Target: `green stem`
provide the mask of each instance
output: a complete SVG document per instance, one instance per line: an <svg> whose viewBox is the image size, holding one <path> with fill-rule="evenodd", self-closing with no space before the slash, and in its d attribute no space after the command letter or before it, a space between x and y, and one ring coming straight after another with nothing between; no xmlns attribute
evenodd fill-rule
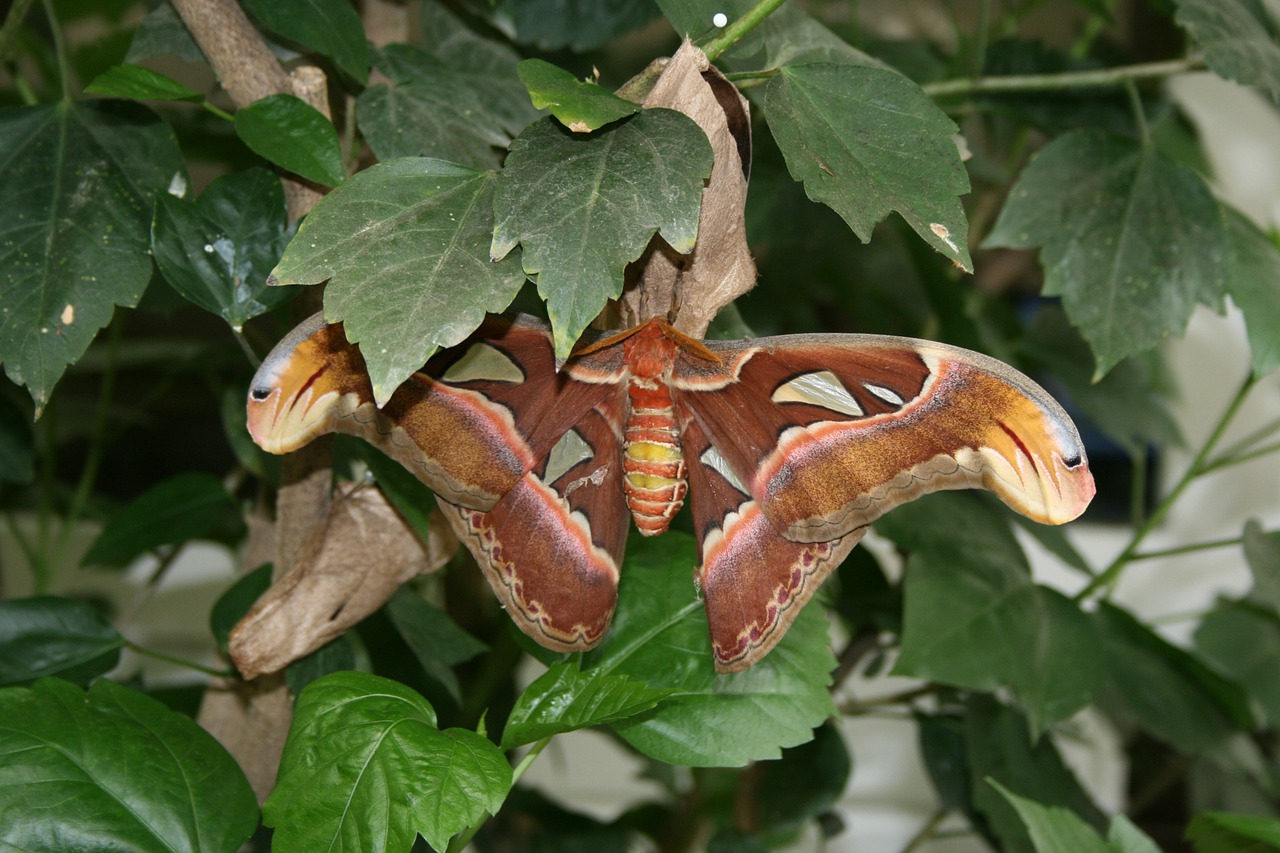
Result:
<svg viewBox="0 0 1280 853"><path fill-rule="evenodd" d="M1148 125L1137 86L1133 79L1129 79L1124 82L1124 86L1135 121L1138 127L1140 140L1144 146L1149 146L1151 142L1150 130Z"/></svg>
<svg viewBox="0 0 1280 853"><path fill-rule="evenodd" d="M512 788L517 783L540 754L551 741L552 735L537 741L512 771ZM451 840L445 853L460 853L469 843L487 819L483 818L473 824Z"/></svg>
<svg viewBox="0 0 1280 853"><path fill-rule="evenodd" d="M206 99L201 102L201 105L205 110L218 117L229 122L234 122L234 116L211 103Z"/></svg>
<svg viewBox="0 0 1280 853"><path fill-rule="evenodd" d="M1130 562L1134 561L1152 559L1174 556L1206 550L1241 545L1244 537L1238 536L1222 539L1210 540L1162 549L1134 553L1129 558Z"/></svg>
<svg viewBox="0 0 1280 853"><path fill-rule="evenodd" d="M913 853L931 840L938 827L945 819L949 813L949 809L943 808L934 813L908 842L901 853Z"/></svg>
<svg viewBox="0 0 1280 853"><path fill-rule="evenodd" d="M227 678L239 678L238 673L227 669L216 669L188 660L170 655L140 646L126 639L123 643L125 647L138 654L191 669L214 677Z"/></svg>
<svg viewBox="0 0 1280 853"><path fill-rule="evenodd" d="M713 62L759 24L785 2L785 0L761 0L736 20L731 22L718 37L707 43L703 50L709 61Z"/></svg>
<svg viewBox="0 0 1280 853"><path fill-rule="evenodd" d="M1250 461L1256 458L1280 451L1280 442L1263 446L1247 453L1242 453L1238 455L1224 455L1205 465L1205 472L1216 470Z"/></svg>
<svg viewBox="0 0 1280 853"><path fill-rule="evenodd" d="M996 93L1055 91L1080 88L1116 86L1139 80L1165 77L1206 68L1202 57L1191 57L1186 59L1130 65L1107 69L1045 74L1011 75L994 77L959 79L926 84L921 87L926 94L934 98L953 96Z"/></svg>
<svg viewBox="0 0 1280 853"><path fill-rule="evenodd" d="M1163 520L1179 497L1192 481L1205 472L1207 459L1238 411L1256 381L1252 374L1241 386L1201 448L1178 482L1147 519L1140 525L1123 551L1083 589L1074 597L1077 602L1085 600L1100 589L1113 585L1125 567L1134 557L1141 543Z"/></svg>
<svg viewBox="0 0 1280 853"><path fill-rule="evenodd" d="M988 47L988 43L990 20L990 0L981 0L979 7L979 16L977 36L977 44L972 65L972 73L975 78L980 78L985 67L985 58Z"/></svg>
<svg viewBox="0 0 1280 853"><path fill-rule="evenodd" d="M106 356L98 402L95 412L89 446L80 478L62 523L52 565L56 567L61 565L66 556L75 527L92 493L105 449L109 415L117 371L117 358L123 325L118 317L110 326L108 331Z"/></svg>
<svg viewBox="0 0 1280 853"><path fill-rule="evenodd" d="M17 0L10 9L0 30L0 60L7 60L11 58L8 52L9 42L24 21L32 4L33 0Z"/></svg>
<svg viewBox="0 0 1280 853"><path fill-rule="evenodd" d="M72 70L67 55L59 24L53 9L52 0L42 0L47 19L49 24L59 71L63 100L69 102L73 99L72 92Z"/></svg>

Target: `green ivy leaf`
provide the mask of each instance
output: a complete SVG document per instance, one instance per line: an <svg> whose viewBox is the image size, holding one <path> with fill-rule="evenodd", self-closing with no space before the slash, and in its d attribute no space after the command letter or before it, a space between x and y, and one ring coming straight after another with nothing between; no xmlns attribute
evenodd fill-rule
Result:
<svg viewBox="0 0 1280 853"><path fill-rule="evenodd" d="M221 317L234 329L239 330L246 321L267 312L296 295L293 289L267 287L267 276L280 258L290 236L283 192L278 178L264 169L252 169L216 179L194 203L168 195L158 198L152 229L152 248L161 272L172 287L193 303Z"/></svg>
<svg viewBox="0 0 1280 853"><path fill-rule="evenodd" d="M360 344L378 405L384 404L402 381L419 369L436 349L459 343L479 325L486 313L506 309L525 279L517 259L492 264L487 253L493 230L493 175L429 158L405 158L367 168L320 201L305 220L273 275L279 283L315 284L329 279L325 295L326 319L343 322L347 339Z"/></svg>
<svg viewBox="0 0 1280 853"><path fill-rule="evenodd" d="M149 227L154 199L174 183L185 185L186 178L180 153L169 128L144 106L122 101L61 102L43 106L0 109L0 149L6 152L0 171L0 207L7 212L0 230L0 302L6 309L0 316L0 358L10 379L28 388L39 413L66 367L81 357L97 332L111 320L115 305L135 306L151 278Z"/></svg>
<svg viewBox="0 0 1280 853"><path fill-rule="evenodd" d="M420 696L400 683L369 674L346 672L326 676L312 683L299 695L276 786L263 807L263 821L276 829L273 843L284 850L371 849L408 852L419 833L437 850L444 850L450 838L487 814L497 814L511 785L511 768L500 750L479 734L461 729L437 730L434 709Z"/></svg>
<svg viewBox="0 0 1280 853"><path fill-rule="evenodd" d="M1254 86L1269 96L1273 102L1280 104L1280 23L1273 6L1253 0L1177 0L1176 22L1186 29L1203 48L1206 64L1219 75L1245 85Z"/></svg>
<svg viewBox="0 0 1280 853"><path fill-rule="evenodd" d="M85 566L96 565L123 568L138 557L156 548L195 539L205 539L232 544L244 535L244 523L238 505L218 479L204 472L187 472L161 482L109 518L102 531L90 546L80 563Z"/></svg>
<svg viewBox="0 0 1280 853"><path fill-rule="evenodd" d="M62 680L43 679L30 688L0 689L0 717L6 721L0 733L0 813L11 817L0 822L0 847L23 851L112 850L153 850L234 853L257 827L258 813L255 795L234 759L211 736L188 718L169 710L154 699L103 679L86 692Z"/></svg>
<svg viewBox="0 0 1280 853"><path fill-rule="evenodd" d="M731 68L755 70L808 63L829 62L884 67L879 61L858 50L794 4L787 3L778 8L731 48L725 57ZM731 23L756 6L756 0L656 0L666 18L677 32L701 42L703 34L712 32L714 13L725 13Z"/></svg>
<svg viewBox="0 0 1280 853"><path fill-rule="evenodd" d="M693 537L673 531L654 539L632 536L620 584L618 609L604 645L584 658L584 669L598 669L678 693L641 718L612 724L622 738L646 755L667 763L700 766L739 766L753 760L779 757L781 750L810 740L813 729L835 711L827 688L834 665L823 608L814 601L801 612L777 648L746 672L716 675L704 609L697 597L688 570L696 560Z"/></svg>
<svg viewBox="0 0 1280 853"><path fill-rule="evenodd" d="M331 122L316 109L293 95L275 94L263 98L235 112L235 132L250 149L267 160L306 179L323 185L336 187L344 181L344 174L341 151L336 132Z"/></svg>
<svg viewBox="0 0 1280 853"><path fill-rule="evenodd" d="M1280 848L1280 821L1274 817L1216 812L1202 812L1194 817L1187 830L1186 837L1192 842L1197 853L1266 853Z"/></svg>
<svg viewBox="0 0 1280 853"><path fill-rule="evenodd" d="M528 91L534 107L538 109L548 109L563 125L575 132L592 131L641 111L642 107L637 103L621 98L593 82L580 80L566 70L540 59L523 60L517 67L518 76Z"/></svg>
<svg viewBox="0 0 1280 853"><path fill-rule="evenodd" d="M85 93L137 100L202 101L204 96L164 74L137 65L125 64L115 66L100 74L85 88Z"/></svg>
<svg viewBox="0 0 1280 853"><path fill-rule="evenodd" d="M618 0L603 4L595 0L501 0L496 5L496 23L518 43L534 45L543 50L558 50L566 48L578 53L600 47L609 41L639 28L657 16L658 12L653 0Z"/></svg>
<svg viewBox="0 0 1280 853"><path fill-rule="evenodd" d="M627 720L655 707L675 690L654 688L621 675L612 674L602 669L579 671L577 659L555 664L525 689L517 699L503 732L502 747L508 749L561 733L610 722Z"/></svg>
<svg viewBox="0 0 1280 853"><path fill-rule="evenodd" d="M461 628L442 610L407 588L401 587L386 604L387 614L399 633L429 677L443 686L453 698L461 703L461 689L452 667L485 652L488 647Z"/></svg>
<svg viewBox="0 0 1280 853"><path fill-rule="evenodd" d="M244 5L247 11L270 31L292 42L331 58L344 71L362 85L368 82L368 44L362 22L354 7L345 0L245 0Z"/></svg>
<svg viewBox="0 0 1280 853"><path fill-rule="evenodd" d="M0 686L25 685L45 676L57 676L83 686L114 668L118 663L124 639L96 609L82 601L51 596L39 596L0 601Z"/></svg>
<svg viewBox="0 0 1280 853"><path fill-rule="evenodd" d="M1027 830L1037 853L1108 853L1111 849L1095 829L1069 809L1059 806L1046 806L1032 800L1018 796L993 779L990 784L1015 808Z"/></svg>
<svg viewBox="0 0 1280 853"><path fill-rule="evenodd" d="M1068 597L1032 582L1029 567L1000 510L961 494L944 494L898 508L877 525L883 534L913 551L907 563L902 650L894 672L983 691L1010 688L1028 714L1036 734L1089 704L1097 684L1097 666L1089 664L1096 656L1098 637L1088 617ZM903 542L928 537L914 549ZM941 536L920 531L944 531Z"/></svg>
<svg viewBox="0 0 1280 853"><path fill-rule="evenodd" d="M1018 248L1042 247L1041 260L1046 276L1044 294L1062 296L1066 312L1096 353L1096 380L1125 357L1149 350L1170 334L1182 334L1197 300L1218 308L1221 304L1226 272L1226 245L1221 210L1201 177L1146 145L1098 130L1079 130L1057 137L1038 154L1013 187L1008 200L984 246Z"/></svg>
<svg viewBox="0 0 1280 853"><path fill-rule="evenodd" d="M1196 658L1161 638L1127 612L1104 601L1093 615L1102 640L1095 656L1102 671L1102 681L1095 702L1125 723L1136 725L1188 755L1220 745L1238 732L1250 730L1254 724L1243 689L1211 671Z"/></svg>
<svg viewBox="0 0 1280 853"><path fill-rule="evenodd" d="M1261 376L1280 366L1280 248L1247 219L1233 209L1225 208L1228 261L1227 291L1245 318L1254 374Z"/></svg>
<svg viewBox="0 0 1280 853"><path fill-rule="evenodd" d="M1243 548L1245 557L1252 574L1254 583L1251 598L1274 613L1280 616L1280 530L1268 532L1255 520L1251 520L1246 523L1243 533Z"/></svg>
<svg viewBox="0 0 1280 853"><path fill-rule="evenodd" d="M1247 690L1272 726L1280 724L1280 681L1274 677L1276 660L1280 659L1280 616L1246 604L1235 602L1224 602L1204 616L1195 633L1196 648L1214 666Z"/></svg>
<svg viewBox="0 0 1280 853"><path fill-rule="evenodd" d="M587 135L571 133L549 118L532 124L513 143L500 179L494 204L497 222L491 248L492 257L501 258L521 243L525 272L537 276L539 292L547 302L558 357L566 358L578 336L611 298L621 293L625 265L639 257L657 232L679 253L691 252L696 238L704 179L709 176L713 157L704 132L684 114L655 108Z"/></svg>
<svg viewBox="0 0 1280 853"><path fill-rule="evenodd" d="M781 148L792 176L803 182L809 198L831 205L863 242L869 242L874 225L895 209L920 237L964 269L973 270L968 248L968 225L959 197L969 191L968 177L953 138L958 128L912 81L893 71L852 65L814 64L783 67L767 85L765 105L771 132Z"/></svg>
<svg viewBox="0 0 1280 853"><path fill-rule="evenodd" d="M210 629L220 649L226 651L230 631L248 612L253 605L271 585L273 568L271 564L267 563L238 577L235 581L215 602L210 612Z"/></svg>
<svg viewBox="0 0 1280 853"><path fill-rule="evenodd" d="M1028 833L1016 810L993 786L993 782L1046 806L1065 808L1099 831L1105 826L1105 817L1093 803L1063 761L1050 737L1031 738L1025 718L988 696L975 696L970 700L965 719L966 759L969 769L974 808L985 817L1001 843L1001 849L1024 850L1029 848Z"/></svg>

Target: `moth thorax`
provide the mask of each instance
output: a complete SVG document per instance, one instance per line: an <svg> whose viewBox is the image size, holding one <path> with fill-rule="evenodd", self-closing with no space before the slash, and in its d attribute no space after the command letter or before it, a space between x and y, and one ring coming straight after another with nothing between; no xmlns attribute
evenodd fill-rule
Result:
<svg viewBox="0 0 1280 853"><path fill-rule="evenodd" d="M687 491L686 468L669 394L664 387L640 387L633 381L630 396L632 406L625 432L623 462L625 495L637 527L643 535L655 535L666 531L672 519L681 508Z"/></svg>

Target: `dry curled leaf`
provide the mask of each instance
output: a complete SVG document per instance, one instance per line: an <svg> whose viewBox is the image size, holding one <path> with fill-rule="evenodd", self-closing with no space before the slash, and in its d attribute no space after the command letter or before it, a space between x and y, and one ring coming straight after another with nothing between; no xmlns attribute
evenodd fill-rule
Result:
<svg viewBox="0 0 1280 853"><path fill-rule="evenodd" d="M643 101L645 108L664 107L685 113L703 129L713 147L715 159L711 177L703 192L697 243L690 255L681 255L656 236L643 257L628 269L628 284L620 305L624 327L634 325L651 316L666 316L675 308L677 329L700 338L719 310L755 285L756 271L746 240L744 212L751 153L749 106L734 86L709 63L702 51L687 40L669 61Z"/></svg>
<svg viewBox="0 0 1280 853"><path fill-rule="evenodd" d="M350 485L333 501L325 518L317 524L301 548L290 570L276 581L231 632L228 647L233 660L245 679L276 671L334 639L381 606L401 584L420 573L435 570L447 559L447 543L426 548L377 489Z"/></svg>

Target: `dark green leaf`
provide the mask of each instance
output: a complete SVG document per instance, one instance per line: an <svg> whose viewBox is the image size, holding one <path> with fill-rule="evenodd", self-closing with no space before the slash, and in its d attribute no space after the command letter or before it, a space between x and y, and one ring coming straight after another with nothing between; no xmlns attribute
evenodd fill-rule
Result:
<svg viewBox="0 0 1280 853"><path fill-rule="evenodd" d="M603 647L585 657L584 668L598 668L645 683L654 688L672 688L681 692L642 718L612 725L630 745L663 762L701 766L737 766L752 760L779 757L781 749L809 741L813 729L835 711L827 687L835 661L830 649L825 615L818 603L811 603L798 616L785 637L771 653L747 671L725 675L715 674L705 614L688 573L696 554L692 537L672 531L659 538L632 537L620 585L618 610Z"/></svg>
<svg viewBox="0 0 1280 853"><path fill-rule="evenodd" d="M443 611L407 588L401 587L386 605L388 616L428 676L442 685L455 700L461 701L461 688L451 668L486 651L487 646L462 629Z"/></svg>
<svg viewBox="0 0 1280 853"><path fill-rule="evenodd" d="M423 698L402 684L372 675L348 672L330 675L311 683L298 699L275 790L263 806L264 823L275 828L273 845L286 850L371 849L408 852L419 833L437 850L444 850L451 837L487 814L496 814L511 786L511 768L496 746L474 732L459 729L437 730L434 710Z"/></svg>
<svg viewBox="0 0 1280 853"><path fill-rule="evenodd" d="M1148 146L1098 130L1079 130L1056 138L1037 155L1016 183L985 246L1024 248L1043 246L1040 259L1045 270L1045 295L1061 295L1068 315L1096 353L1096 379L1126 357L1149 350L1170 334L1182 334L1197 300L1219 307L1226 277L1226 241L1220 208L1201 177Z"/></svg>
<svg viewBox="0 0 1280 853"><path fill-rule="evenodd" d="M115 305L136 306L152 275L149 230L154 198L172 185L186 186L181 156L168 127L144 107L126 101L61 102L45 106L0 109L0 151L6 152L0 167L0 208L7 213L0 227L0 303L7 307L0 320L0 358L10 379L27 387L40 411L67 365L80 359L97 331L110 321Z"/></svg>
<svg viewBox="0 0 1280 853"><path fill-rule="evenodd" d="M1221 746L1233 734L1253 728L1247 697L1237 685L1218 676L1190 654L1166 642L1124 610L1103 602L1093 616L1103 639L1095 657L1103 671L1096 702L1119 720L1139 727L1186 754Z"/></svg>
<svg viewBox="0 0 1280 853"><path fill-rule="evenodd" d="M875 224L895 210L924 240L968 271L973 268L968 249L968 225L958 197L969 191L968 177L953 139L957 126L912 82L894 71L851 65L817 64L784 68L768 82L766 106L771 132L782 150L792 176L804 182L807 195L834 208L863 242L869 241Z"/></svg>
<svg viewBox="0 0 1280 853"><path fill-rule="evenodd" d="M718 831L707 842L706 853L768 853L769 847L763 839L734 828L726 828Z"/></svg>
<svg viewBox="0 0 1280 853"><path fill-rule="evenodd" d="M916 718L921 755L941 804L950 809L969 809L972 797L972 789L966 755L965 733L963 720L953 715L928 715L918 714Z"/></svg>
<svg viewBox="0 0 1280 853"><path fill-rule="evenodd" d="M139 25L130 43L125 61L130 63L162 55L170 55L191 63L205 63L206 59L187 29L169 2L161 2L149 12Z"/></svg>
<svg viewBox="0 0 1280 853"><path fill-rule="evenodd" d="M513 135L539 116L530 103L527 91L519 80L515 70L521 56L506 42L481 37L464 25L442 4L423 4L419 11L424 44L428 45L436 58L472 84L484 109L497 117L506 133ZM391 45L382 50L384 65L402 54ZM392 72L391 67L385 67L384 72L401 82Z"/></svg>
<svg viewBox="0 0 1280 853"><path fill-rule="evenodd" d="M1195 634L1196 647L1205 658L1240 685L1254 698L1266 719L1274 726L1280 725L1280 679L1276 679L1276 661L1280 659L1280 616L1245 604L1228 602L1221 604L1204 617Z"/></svg>
<svg viewBox="0 0 1280 853"><path fill-rule="evenodd" d="M242 575L217 599L210 612L210 629L220 648L225 651L227 647L228 635L237 622L246 615L251 607L271 585L273 566L268 563Z"/></svg>
<svg viewBox="0 0 1280 853"><path fill-rule="evenodd" d="M829 722L817 728L813 741L784 750L781 759L759 763L753 797L756 817L760 831L783 834L795 832L807 822L817 818L835 805L845 788L853 768L851 757L836 725Z"/></svg>
<svg viewBox="0 0 1280 853"><path fill-rule="evenodd" d="M138 557L158 547L181 543L194 539L207 539L230 544L239 540L244 531L244 523L237 503L217 478L203 472L188 472L168 479L153 487L111 517L82 559L82 565L99 565L122 568Z"/></svg>
<svg viewBox="0 0 1280 853"><path fill-rule="evenodd" d="M206 732L188 718L173 712L152 698L102 679L87 692L58 679L44 679L31 688L4 688L0 693L0 805L0 846L9 850L57 852L111 850L234 853L257 826L258 811L254 793L233 758Z"/></svg>
<svg viewBox="0 0 1280 853"><path fill-rule="evenodd" d="M930 495L897 508L876 522L875 532L893 541L902 550L908 553L929 552L955 556L966 562L984 562L1008 575L1029 575L1029 564L1008 523L1008 513L995 503L978 500L974 495L962 492L943 492Z"/></svg>
<svg viewBox="0 0 1280 853"><path fill-rule="evenodd" d="M140 66L127 64L112 67L95 78L85 89L85 93L137 100L176 100L203 101L203 95L165 75Z"/></svg>
<svg viewBox="0 0 1280 853"><path fill-rule="evenodd" d="M338 186L344 179L342 156L336 132L328 118L305 102L291 95L275 94L263 98L235 113L235 132L249 148L267 160L310 181L329 186Z"/></svg>
<svg viewBox="0 0 1280 853"><path fill-rule="evenodd" d="M967 755L974 806L987 820L1007 851L1030 851L1029 835L1014 808L990 783L994 781L1011 791L1045 805L1067 808L1098 831L1105 826L1105 819L1066 766L1049 738L1041 737L1033 742L1025 718L988 697L973 697L965 721Z"/></svg>
<svg viewBox="0 0 1280 853"><path fill-rule="evenodd" d="M290 236L283 193L278 177L263 169L253 169L215 179L195 203L171 196L158 198L152 229L152 245L157 264L170 285L190 301L223 318L233 329L239 330L245 322L276 307L296 295L292 289L267 287L267 277L281 256Z"/></svg>
<svg viewBox="0 0 1280 853"><path fill-rule="evenodd" d="M687 117L671 110L653 109L589 134L573 134L549 118L532 124L512 143L495 198L496 225L491 250L493 257L500 258L522 243L524 271L537 276L539 292L548 304L558 357L567 357L576 338L608 301L621 293L625 265L639 257L656 232L681 254L691 251L696 238L704 179L710 175L713 154L703 131Z"/></svg>
<svg viewBox="0 0 1280 853"><path fill-rule="evenodd" d="M493 230L493 175L428 158L405 158L367 168L324 199L310 212L274 274L280 283L316 284L329 279L325 297L326 319L343 322L347 338L360 344L378 404L383 405L402 381L419 369L436 349L460 343L481 322L485 313L504 310L525 280L517 258L494 264L488 259Z"/></svg>
<svg viewBox="0 0 1280 853"><path fill-rule="evenodd" d="M1026 828L1037 853L1108 853L1110 848L1094 828L1070 810L1060 806L1046 806L1032 800L1017 796L993 779L990 783L1014 807Z"/></svg>
<svg viewBox="0 0 1280 853"><path fill-rule="evenodd" d="M25 685L45 676L57 676L83 686L117 666L124 639L99 612L85 602L50 595L0 601L0 686Z"/></svg>
<svg viewBox="0 0 1280 853"><path fill-rule="evenodd" d="M1251 520L1246 523L1243 534L1244 541L1243 548L1245 557L1251 571L1254 583L1251 598L1280 616L1280 531L1266 532L1256 520Z"/></svg>
<svg viewBox="0 0 1280 853"><path fill-rule="evenodd" d="M1188 30L1203 49L1206 62L1210 68L1222 76L1242 84L1254 86L1270 96L1273 102L1280 104L1280 22L1273 6L1256 0L1177 0L1177 22Z"/></svg>
<svg viewBox="0 0 1280 853"><path fill-rule="evenodd" d="M517 43L534 45L543 50L557 50L565 48L578 52L594 49L617 37L637 29L659 15L653 0L617 0L603 4L597 0L499 0L496 10L499 26L510 32Z"/></svg>
<svg viewBox="0 0 1280 853"><path fill-rule="evenodd" d="M566 70L537 58L521 61L516 69L520 79L528 90L534 107L538 109L548 109L563 125L576 132L592 131L640 111L641 105L617 96L594 82L580 80Z"/></svg>
<svg viewBox="0 0 1280 853"><path fill-rule="evenodd" d="M1280 366L1280 248L1254 225L1234 209L1225 208L1228 255L1227 291L1244 316L1250 345L1254 374L1260 376Z"/></svg>
<svg viewBox="0 0 1280 853"><path fill-rule="evenodd" d="M336 638L290 663L285 669L285 680L291 693L298 697L308 685L321 678L336 673L359 669L357 648L350 632Z"/></svg>
<svg viewBox="0 0 1280 853"><path fill-rule="evenodd" d="M555 664L525 689L517 699L503 732L502 747L508 749L560 733L616 721L625 721L655 707L675 690L654 688L625 676L612 674L601 668L579 671L577 659Z"/></svg>
<svg viewBox="0 0 1280 853"><path fill-rule="evenodd" d="M362 22L353 5L345 0L246 0L243 4L250 14L272 32L292 42L331 58L344 71L362 85L368 80L368 46Z"/></svg>
<svg viewBox="0 0 1280 853"><path fill-rule="evenodd" d="M1196 853L1271 853L1280 847L1280 819L1272 817L1214 812L1204 812L1195 816L1187 830L1187 837L1193 844Z"/></svg>
<svg viewBox="0 0 1280 853"><path fill-rule="evenodd" d="M35 438L29 410L25 411L7 395L0 395L0 483L24 484L33 481L35 474Z"/></svg>
<svg viewBox="0 0 1280 853"><path fill-rule="evenodd" d="M1097 683L1097 635L1087 616L1069 599L1055 591L1033 584L1025 573L997 569L994 565L957 554L950 558L940 553L925 552L912 556L907 565L902 650L894 672L988 692L1004 687L1013 691L1030 718L1035 734L1075 713L1090 701Z"/></svg>
<svg viewBox="0 0 1280 853"><path fill-rule="evenodd" d="M395 509L410 525L422 542L427 543L430 538L430 514L435 506L434 493L406 468L367 443L357 444L356 452L365 463L380 489Z"/></svg>

